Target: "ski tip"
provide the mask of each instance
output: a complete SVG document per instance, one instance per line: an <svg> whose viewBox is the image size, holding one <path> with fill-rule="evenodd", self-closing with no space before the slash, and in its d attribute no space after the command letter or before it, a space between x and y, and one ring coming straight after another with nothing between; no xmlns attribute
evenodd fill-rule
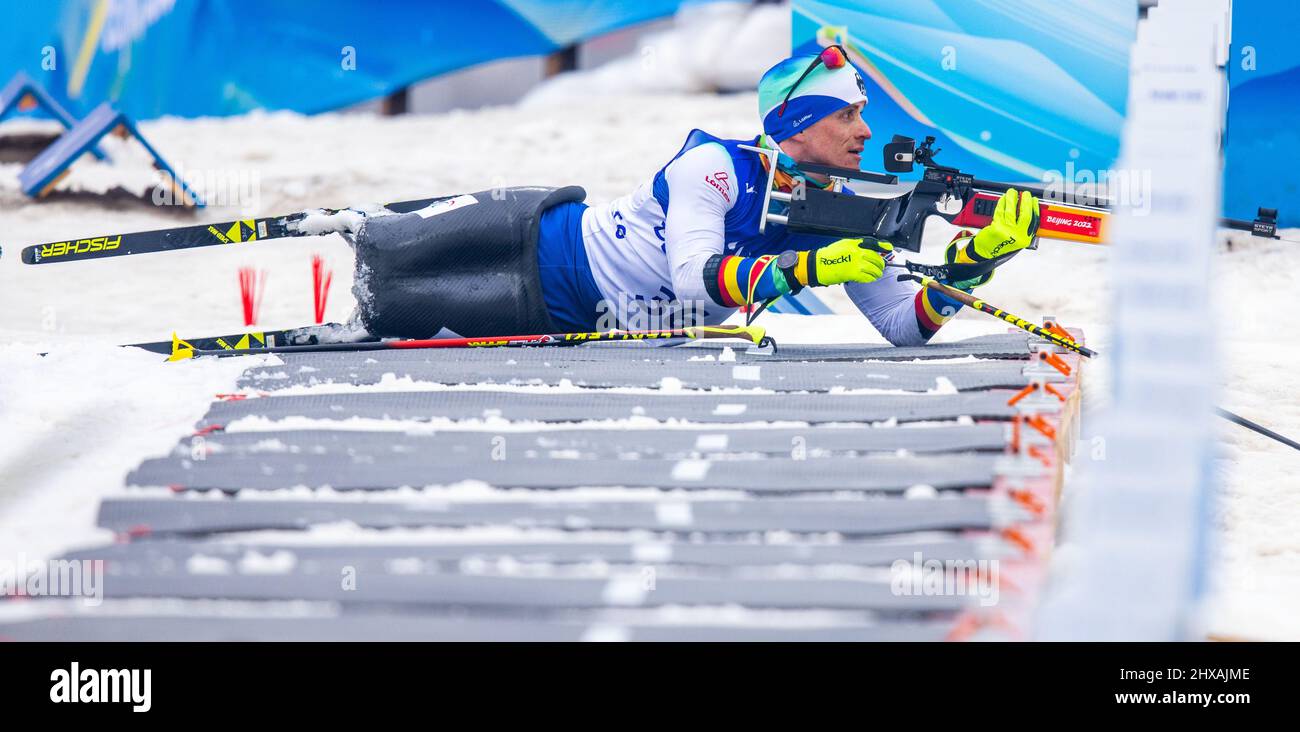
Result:
<svg viewBox="0 0 1300 732"><path fill-rule="evenodd" d="M21 260L24 264L33 265L41 264L43 261L40 256L40 245L23 248L20 255Z"/></svg>

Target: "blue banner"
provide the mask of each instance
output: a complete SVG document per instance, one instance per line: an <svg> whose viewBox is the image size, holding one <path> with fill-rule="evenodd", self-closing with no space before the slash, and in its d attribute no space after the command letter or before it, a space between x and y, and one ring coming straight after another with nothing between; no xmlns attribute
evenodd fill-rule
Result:
<svg viewBox="0 0 1300 732"><path fill-rule="evenodd" d="M262 109L316 113L383 96L417 81L491 60L549 53L573 43L634 23L674 13L682 0L483 0L433 3L422 0L312 0L47 0L33 3L9 3L0 32L0 84L16 71L25 71L80 115L106 100L135 119L172 115L188 117L232 115Z"/></svg>
<svg viewBox="0 0 1300 732"><path fill-rule="evenodd" d="M1300 148L1300 107L1294 101L1300 97L1300 45L1295 42L1295 29L1300 26L1300 6L1292 3L1271 3L1260 0L1234 0L1232 7L1232 48L1228 63L1229 90L1223 188L1224 216L1253 220L1260 206L1279 209L1278 226L1300 227L1300 169L1291 162Z"/></svg>
<svg viewBox="0 0 1300 732"><path fill-rule="evenodd" d="M810 53L829 43L843 42L867 83L869 102L864 114L878 144L898 133L917 139L934 134L943 150L940 163L979 173L981 177L1015 181L1042 180L1054 170L1064 178L1070 170L1108 170L1117 156L1127 94L1129 50L1136 34L1136 0L1079 0L1067 4L1050 0L908 0L793 0L793 45L797 53Z"/></svg>

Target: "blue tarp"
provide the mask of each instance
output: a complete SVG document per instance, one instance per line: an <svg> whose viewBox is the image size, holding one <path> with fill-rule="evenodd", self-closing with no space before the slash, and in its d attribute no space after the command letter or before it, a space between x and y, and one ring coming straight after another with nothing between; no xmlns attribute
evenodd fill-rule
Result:
<svg viewBox="0 0 1300 732"><path fill-rule="evenodd" d="M38 3L12 3L0 28L0 77L24 70L78 113L107 100L130 117L234 115L260 108L312 113L335 109L388 94L415 81L496 59L549 53L575 42L631 24L672 14L683 0L484 0L434 3L423 0L388 0L372 3L343 0L50 0Z"/></svg>

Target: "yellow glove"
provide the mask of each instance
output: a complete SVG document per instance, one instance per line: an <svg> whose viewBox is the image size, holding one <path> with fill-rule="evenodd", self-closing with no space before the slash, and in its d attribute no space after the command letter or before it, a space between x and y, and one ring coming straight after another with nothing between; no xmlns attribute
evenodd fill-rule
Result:
<svg viewBox="0 0 1300 732"><path fill-rule="evenodd" d="M811 253L808 263L808 281L802 284L821 286L840 284L847 282L869 282L879 279L883 274L885 263L881 253L892 251L892 245L884 241L866 242L862 239L840 239Z"/></svg>
<svg viewBox="0 0 1300 732"><path fill-rule="evenodd" d="M1016 189L1007 189L996 206L991 223L983 228L975 237L963 256L956 257L958 262L968 259L972 262L979 262L1012 253L1028 247L1032 242L1039 226L1039 201L1027 191L1017 193Z"/></svg>

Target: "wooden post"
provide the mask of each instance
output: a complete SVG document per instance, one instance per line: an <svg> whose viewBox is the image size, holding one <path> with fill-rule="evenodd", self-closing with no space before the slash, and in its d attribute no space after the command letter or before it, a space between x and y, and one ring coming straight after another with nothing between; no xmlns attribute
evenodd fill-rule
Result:
<svg viewBox="0 0 1300 732"><path fill-rule="evenodd" d="M406 114L409 108L409 87L402 87L381 100L380 113L385 116L392 116Z"/></svg>
<svg viewBox="0 0 1300 732"><path fill-rule="evenodd" d="M577 70L577 45L573 44L554 52L546 57L544 67L544 78L550 78L567 71Z"/></svg>

